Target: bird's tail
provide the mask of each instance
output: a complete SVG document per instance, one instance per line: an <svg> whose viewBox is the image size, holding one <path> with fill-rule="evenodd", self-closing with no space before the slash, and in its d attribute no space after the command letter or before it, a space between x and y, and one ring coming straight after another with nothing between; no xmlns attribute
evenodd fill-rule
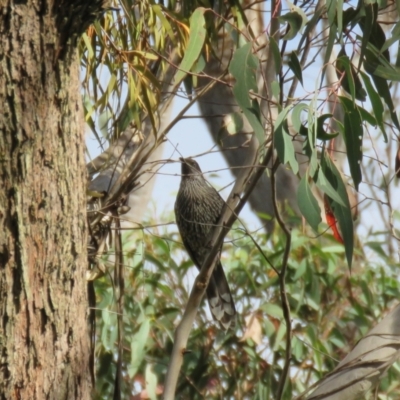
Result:
<svg viewBox="0 0 400 400"><path fill-rule="evenodd" d="M212 313L214 319L219 322L223 329L228 330L235 319L236 311L235 306L223 268L220 261L215 267L207 289L207 295L211 313Z"/></svg>

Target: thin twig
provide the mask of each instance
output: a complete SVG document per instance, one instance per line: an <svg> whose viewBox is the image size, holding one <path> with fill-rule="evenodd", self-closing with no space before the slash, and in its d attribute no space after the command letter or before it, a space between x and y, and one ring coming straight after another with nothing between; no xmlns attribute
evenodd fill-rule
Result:
<svg viewBox="0 0 400 400"><path fill-rule="evenodd" d="M286 324L286 344L285 361L278 385L276 400L281 400L283 396L285 385L289 370L291 358L291 334L292 336L291 324L290 309L287 297L285 281L288 263L291 247L291 232L283 220L278 207L276 192L276 180L275 173L280 161L277 161L272 170L271 179L273 195L272 198L273 199L274 213L277 221L280 227L283 231L286 237L286 242L281 269L279 273L280 293L284 319Z"/></svg>

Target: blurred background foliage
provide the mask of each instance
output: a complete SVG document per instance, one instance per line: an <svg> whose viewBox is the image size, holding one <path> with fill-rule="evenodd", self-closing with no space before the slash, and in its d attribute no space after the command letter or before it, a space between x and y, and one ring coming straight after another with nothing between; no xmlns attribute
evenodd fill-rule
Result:
<svg viewBox="0 0 400 400"><path fill-rule="evenodd" d="M389 89L395 94L399 78L392 82L388 65L381 73L381 87L388 88L384 94L376 85L363 94L348 57L342 52L338 77L352 102L369 95L368 112L360 108L359 128L366 132L364 141L349 144L354 147L362 144L365 157L361 166L363 182L371 190L359 198L359 214L369 215L371 203L379 207L370 218L380 218L385 228L379 231L369 230L355 239L353 263L349 270L344 247L332 236L327 224L319 223L318 235L308 227L303 219L290 212L285 213L285 220L291 227L291 250L285 284L292 320L292 356L289 377L284 397L291 400L329 372L399 299L400 283L395 225L399 222L399 212L385 205L380 196L382 192L389 196L394 174L393 148L396 140L396 116L382 106L382 97L387 105ZM256 3L234 1L221 4L207 1L166 2L119 0L114 5L115 9L106 13L88 29L81 42L83 99L87 125L99 148L108 149L131 126L139 132L147 119L156 138L161 118L160 106L170 95L183 96L192 101L191 93L208 57L213 55L221 26L228 26L239 47L248 39L237 33L249 24L243 11ZM160 397L172 346L174 331L183 313L196 272L183 247L171 214L161 220L145 219L135 220L135 228L123 230L122 240L124 292L122 313L117 304L121 288L115 282L113 271L117 254L113 244L101 258L107 272L94 282L96 305L95 351L96 399L115 399L115 377L120 366L123 380L121 399L153 399ZM278 227L268 234L262 229L250 232L238 222L225 240L222 260L238 309L237 327L226 334L216 328L205 305L200 309L187 349L175 399L274 399L286 355L285 342L286 328L281 304L280 285L277 273L281 269L286 239ZM303 24L302 9L316 29L310 47L315 50L314 63L323 47L328 52L346 37L351 47L360 42L361 49L374 61L374 48L364 42L360 32L353 30L361 17L353 12L363 2L347 4L347 12L343 12L343 1L327 1L327 19L333 29L326 35L322 15L314 12L321 3L311 1L288 7L281 21L284 44L274 50L275 62L282 64L281 81L274 88L281 112L291 105L306 101L310 108L304 150L307 157L320 160L335 132L322 127L317 143L310 143L311 118L318 118L328 100L317 98L326 88L316 88L314 81L305 97L282 99L292 81L303 82L304 66L300 66L304 42L313 31ZM167 91L162 78L172 63L171 54L177 53L177 72L189 49L195 53L203 48L203 53L190 68L193 76L173 75ZM399 365L395 364L381 383L378 391L380 399L400 399ZM199 25L197 45L190 42L191 17L198 7L214 8L213 12L195 14ZM345 179L355 176L359 159L349 150ZM286 44L294 37L298 38L299 52L285 51ZM122 321L122 359L117 358L119 338L118 320ZM397 46L398 30L394 30L388 46ZM168 124L167 133L183 116L179 115ZM380 1L380 11L392 4ZM383 142L386 146L382 153L376 150ZM310 185L317 185L310 174ZM330 60L322 54L324 65ZM343 123L338 130L344 136ZM236 126L227 128L237 133ZM298 117L299 126L305 122ZM265 25L269 24L267 13Z"/></svg>
<svg viewBox="0 0 400 400"><path fill-rule="evenodd" d="M238 320L235 328L226 334L218 329L213 322L205 301L198 315L187 349L176 395L176 399L273 399L285 355L285 329L281 306L279 281L269 262L279 271L285 244L284 236L277 230L268 238L263 232L248 233L237 224L226 239L222 260L238 309ZM382 243L372 242L356 253L354 265L350 274L345 260L343 247L329 235L313 238L297 229L292 230L292 248L286 284L293 326L292 357L289 382L284 399L292 399L331 370L348 353L361 337L397 303L400 295L399 264L384 254ZM160 394L170 355L174 330L182 315L196 271L186 255L176 230L162 221L146 221L149 227L124 236L125 268L125 289L123 349L124 397L133 399L152 398L152 393ZM116 338L116 320L113 282L110 275L95 281L97 304L96 318L97 328L96 352L97 388L96 399L110 399L114 390ZM395 366L381 384L382 398L394 399L400 396L399 367ZM105 263L114 254L112 249L104 258ZM264 255L254 247L253 240L258 243ZM171 214L164 222L174 219Z"/></svg>

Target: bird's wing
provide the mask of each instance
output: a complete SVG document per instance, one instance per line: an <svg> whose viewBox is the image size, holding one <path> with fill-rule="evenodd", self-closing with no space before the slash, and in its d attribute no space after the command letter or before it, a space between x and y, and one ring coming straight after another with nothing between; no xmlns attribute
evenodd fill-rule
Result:
<svg viewBox="0 0 400 400"><path fill-rule="evenodd" d="M202 264L202 263L196 255L191 249L191 245L183 238L182 238L183 242L185 248L191 259L195 265L200 271ZM181 236L182 237L182 234Z"/></svg>

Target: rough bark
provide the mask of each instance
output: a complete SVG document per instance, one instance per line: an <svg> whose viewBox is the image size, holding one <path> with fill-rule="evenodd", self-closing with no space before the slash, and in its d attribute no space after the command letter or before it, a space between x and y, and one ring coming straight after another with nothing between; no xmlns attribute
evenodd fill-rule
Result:
<svg viewBox="0 0 400 400"><path fill-rule="evenodd" d="M2 109L0 116L0 250L0 399L89 399L91 390L89 363L89 339L87 329L87 299L85 273L87 263L86 248L85 200L86 185L84 151L84 130L79 81L79 61L75 47L80 34L101 7L101 1L92 1L90 7L69 2L54 2L43 0L19 2L3 0L0 17L0 102Z"/></svg>

